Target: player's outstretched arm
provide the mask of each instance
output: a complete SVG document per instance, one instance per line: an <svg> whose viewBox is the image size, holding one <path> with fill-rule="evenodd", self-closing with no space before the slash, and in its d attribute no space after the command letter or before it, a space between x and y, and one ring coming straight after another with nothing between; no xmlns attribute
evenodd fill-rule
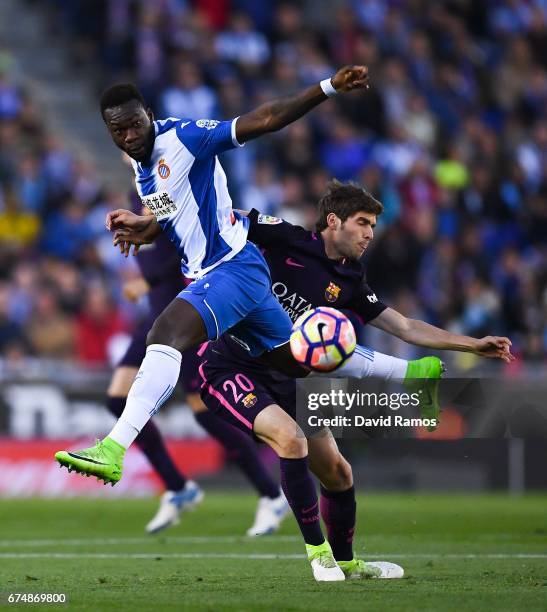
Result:
<svg viewBox="0 0 547 612"><path fill-rule="evenodd" d="M470 352L483 357L498 358L508 363L516 359L509 350L512 344L508 337L489 336L479 339L468 336L452 333L422 321L408 318L391 308L386 308L382 313L369 323L386 332L396 336L411 344L437 349Z"/></svg>
<svg viewBox="0 0 547 612"><path fill-rule="evenodd" d="M343 93L358 89L369 89L368 67L356 65L342 67L331 79L327 79L296 94L276 99L260 106L254 110L239 117L236 124L236 137L238 142L242 143L269 132L277 131L298 119L328 98L340 93Z"/></svg>

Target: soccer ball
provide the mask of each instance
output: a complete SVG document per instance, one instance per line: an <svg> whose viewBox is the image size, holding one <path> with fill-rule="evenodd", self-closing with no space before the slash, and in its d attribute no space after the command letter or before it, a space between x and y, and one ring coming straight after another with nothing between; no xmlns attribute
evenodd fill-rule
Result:
<svg viewBox="0 0 547 612"><path fill-rule="evenodd" d="M324 372L333 371L344 363L354 352L356 345L356 335L352 324L344 314L333 308L327 307L318 307L303 314L297 319L293 326L290 338L290 345L292 353L297 362L309 369Z"/></svg>

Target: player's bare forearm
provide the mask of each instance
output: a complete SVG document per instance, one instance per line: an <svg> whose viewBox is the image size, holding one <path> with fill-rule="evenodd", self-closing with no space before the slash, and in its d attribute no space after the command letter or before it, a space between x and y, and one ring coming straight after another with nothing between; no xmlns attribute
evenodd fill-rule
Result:
<svg viewBox="0 0 547 612"><path fill-rule="evenodd" d="M239 117L236 126L236 139L242 143L266 133L277 131L288 125L301 117L328 98L319 84L315 84L296 94L279 98L264 104L252 111ZM342 93L358 89L368 89L368 69L364 66L344 66L331 78L331 84L336 93Z"/></svg>
<svg viewBox="0 0 547 612"><path fill-rule="evenodd" d="M474 352L477 347L478 340L472 337L452 333L432 325L420 320L411 319L407 319L409 325L408 329L404 330L400 337L407 342L414 345L443 350L448 350L468 352Z"/></svg>
<svg viewBox="0 0 547 612"><path fill-rule="evenodd" d="M298 119L328 98L318 85L314 85L297 94L280 98L264 104L239 118L236 124L236 139L242 143L266 133L277 131Z"/></svg>
<svg viewBox="0 0 547 612"><path fill-rule="evenodd" d="M498 358L508 363L516 359L511 353L511 342L507 337L487 336L480 338L474 338L469 336L452 333L419 320L410 319L410 328L406 335L406 342L435 349L468 352L487 358Z"/></svg>
<svg viewBox="0 0 547 612"><path fill-rule="evenodd" d="M469 352L485 357L499 358L507 362L513 361L514 357L510 352L511 342L507 337L489 336L479 339L464 335L455 334L422 321L405 317L393 309L387 307L371 324L411 344L434 349Z"/></svg>

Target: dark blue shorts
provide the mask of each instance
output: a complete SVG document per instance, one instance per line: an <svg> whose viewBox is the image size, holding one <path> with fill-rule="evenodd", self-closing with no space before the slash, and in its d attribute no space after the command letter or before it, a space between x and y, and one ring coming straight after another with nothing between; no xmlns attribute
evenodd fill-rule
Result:
<svg viewBox="0 0 547 612"><path fill-rule="evenodd" d="M201 381L201 397L208 409L227 422L252 435L255 419L262 410L271 404L277 404L294 419L296 419L296 389L294 380L264 368L262 374L256 368L230 362L217 356L208 349L204 355L204 360L200 366L199 370Z"/></svg>
<svg viewBox="0 0 547 612"><path fill-rule="evenodd" d="M228 330L247 346L251 356L257 356L287 342L290 335L292 324L289 317L271 291L271 280L267 264L257 247L250 242L230 260L221 264L209 272L202 278L194 281L179 293L178 297L189 302L197 309L205 323L209 340L215 340Z"/></svg>

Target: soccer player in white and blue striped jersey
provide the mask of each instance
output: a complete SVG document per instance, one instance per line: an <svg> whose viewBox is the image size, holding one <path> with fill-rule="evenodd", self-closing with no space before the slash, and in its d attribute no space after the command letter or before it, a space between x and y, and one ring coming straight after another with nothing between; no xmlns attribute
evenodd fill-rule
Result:
<svg viewBox="0 0 547 612"><path fill-rule="evenodd" d="M219 153L240 146L250 139L281 129L337 93L368 88L368 69L363 66L347 66L339 70L335 75L292 96L277 99L230 121L203 119L172 118L156 121L138 90L131 84L118 84L105 91L101 99L101 113L114 143L131 158L138 192L144 205L153 213L153 217L136 217L141 224L156 218L158 230L166 233L178 249L183 274L195 280L172 301L156 320L148 335L146 355L128 396L125 409L110 435L95 447L76 453L58 452L57 459L64 465L113 483L120 479L123 454L149 419L171 395L178 378L183 351L205 341L218 338L228 329L245 343L252 357L267 353L270 364L289 374L304 373L292 357L287 343L292 323L271 291L269 269L259 250L247 240L247 219L233 212L225 174L217 157ZM126 211L112 211L106 220L109 229L127 226Z"/></svg>

